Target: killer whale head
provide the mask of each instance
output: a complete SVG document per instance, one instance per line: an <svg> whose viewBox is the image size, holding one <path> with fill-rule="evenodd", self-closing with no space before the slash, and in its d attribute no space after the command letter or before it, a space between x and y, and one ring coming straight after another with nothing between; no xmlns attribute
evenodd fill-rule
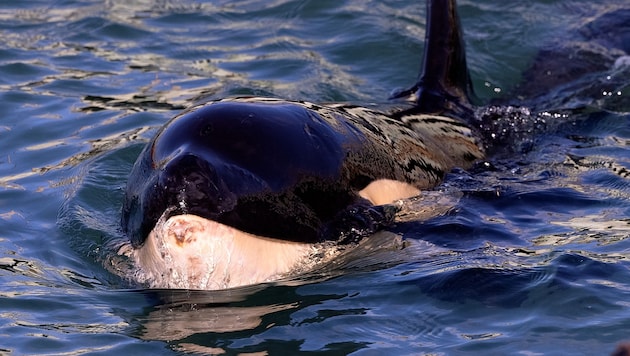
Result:
<svg viewBox="0 0 630 356"><path fill-rule="evenodd" d="M400 92L395 97L412 96L412 101L396 104L393 110L383 111L346 104L317 105L312 103L268 98L244 97L219 100L196 106L173 118L162 127L140 154L129 176L122 211L122 228L137 251L149 244L158 250L167 245L216 250L225 248L207 244L223 236L229 237L228 255L239 256L239 266L258 263L235 250L245 245L238 239L252 236L275 241L308 244L331 240L339 242L355 241L378 230L392 221L397 208L389 203L416 195L422 190L433 187L454 167L466 168L483 156L483 149L464 119L471 111L469 96L471 90L460 26L455 1L430 0L427 4L428 29L421 74L410 89ZM139 253L157 276L170 267L160 265L175 259L171 252ZM229 283L255 283L287 268L274 266L273 271L256 278L238 279L228 275ZM175 279L188 272L191 261L204 261L203 253L195 252L193 257L183 258L188 264L175 274ZM276 243L284 252L288 244ZM214 264L209 270L217 271Z"/></svg>
<svg viewBox="0 0 630 356"><path fill-rule="evenodd" d="M226 101L203 105L177 116L159 130L155 137L143 151L131 174L124 207L123 225L135 246L140 246L161 215L195 214L257 235L312 243L324 238L322 224L334 218L336 213L349 206L365 203L356 193L372 178L353 171L355 167L346 159L350 151L361 149L366 138L348 123L340 120L334 128L314 110L308 110L304 106L282 101Z"/></svg>

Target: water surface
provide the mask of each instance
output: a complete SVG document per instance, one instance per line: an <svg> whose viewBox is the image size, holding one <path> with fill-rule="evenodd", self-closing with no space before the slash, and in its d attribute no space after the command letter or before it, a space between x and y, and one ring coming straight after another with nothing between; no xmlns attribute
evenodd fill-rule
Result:
<svg viewBox="0 0 630 356"><path fill-rule="evenodd" d="M372 244L328 267L293 280L216 292L151 291L134 288L115 272L125 268L110 247L121 237L118 225L123 190L129 170L142 147L159 126L182 109L202 100L242 94L270 95L317 102L346 101L369 103L384 101L392 90L410 85L416 78L424 36L424 4L401 1L65 1L0 2L0 336L0 354L156 353L248 353L291 354L299 352L342 354L608 354L619 341L630 339L630 238L630 140L629 67L614 61L628 54L627 2L620 0L599 4L581 0L504 2L499 0L461 1L459 6L468 50L468 61L479 103L520 103L545 114L550 128L498 152L490 162L468 172L454 171L433 194L446 200L435 219L403 222L373 238ZM567 76L544 76L563 68L570 69ZM575 70L575 63L585 63L586 72ZM613 12L613 18L592 22Z"/></svg>

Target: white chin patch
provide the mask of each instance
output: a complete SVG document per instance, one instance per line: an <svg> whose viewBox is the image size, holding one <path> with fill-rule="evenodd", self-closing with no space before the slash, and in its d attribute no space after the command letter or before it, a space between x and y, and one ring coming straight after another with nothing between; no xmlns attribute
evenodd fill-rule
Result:
<svg viewBox="0 0 630 356"><path fill-rule="evenodd" d="M151 288L213 290L230 288L276 280L300 270L306 269L316 263L311 257L316 255L317 245L284 241L256 236L195 215L176 215L165 220L161 219L140 248L127 251L135 267L132 278L135 282Z"/></svg>

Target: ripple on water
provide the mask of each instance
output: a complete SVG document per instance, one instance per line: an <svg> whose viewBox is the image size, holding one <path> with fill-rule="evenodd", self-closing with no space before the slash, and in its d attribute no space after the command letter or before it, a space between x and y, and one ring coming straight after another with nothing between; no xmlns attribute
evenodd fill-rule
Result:
<svg viewBox="0 0 630 356"><path fill-rule="evenodd" d="M386 97L393 88L407 86L415 79L424 32L423 5L396 1L360 2L138 2L76 1L51 4L45 1L0 2L0 258L0 315L1 353L31 354L72 353L247 353L292 354L307 351L326 353L528 354L607 353L627 334L629 322L628 252L630 248L628 177L621 172L628 169L628 66L623 65L625 56L612 56L622 45L606 27L624 30L623 2L533 1L514 4L494 0L460 3L475 90L483 100L510 94L542 47L556 48L545 40L559 37L558 49L541 53L572 68L588 65L588 61L561 62L567 52L584 59L603 58L596 67L610 65L610 70L572 79L557 89L548 86L550 76L531 81L533 95L540 97L545 121L557 130L531 140L527 149L472 172L454 171L437 192L452 198L440 206L438 198L417 207L439 206L434 215L410 215L362 249L316 271L278 282L214 292L135 290L120 277L128 266L111 258L124 239L119 230L120 204L127 174L142 146L160 124L194 101L230 94L264 94L313 101L350 100L369 103ZM605 33L596 47L574 44L599 31ZM605 51L604 55L592 55L593 49ZM560 105L571 110L552 111Z"/></svg>

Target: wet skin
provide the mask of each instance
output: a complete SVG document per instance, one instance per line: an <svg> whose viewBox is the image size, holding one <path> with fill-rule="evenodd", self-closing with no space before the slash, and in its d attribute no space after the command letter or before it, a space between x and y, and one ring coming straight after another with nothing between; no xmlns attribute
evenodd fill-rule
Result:
<svg viewBox="0 0 630 356"><path fill-rule="evenodd" d="M389 105L381 110L345 104L316 105L311 103L252 97L223 99L191 108L167 122L141 153L129 177L122 214L122 226L132 245L132 254L143 273L140 279L151 287L215 289L271 280L290 272L310 257L309 250L321 242L353 243L391 223L396 210L390 203L414 196L440 182L446 173L456 167L467 168L484 156L481 141L467 123L471 110L467 96L470 84L455 1L432 0L427 5L428 30L422 75L412 88L397 95L412 100Z"/></svg>

